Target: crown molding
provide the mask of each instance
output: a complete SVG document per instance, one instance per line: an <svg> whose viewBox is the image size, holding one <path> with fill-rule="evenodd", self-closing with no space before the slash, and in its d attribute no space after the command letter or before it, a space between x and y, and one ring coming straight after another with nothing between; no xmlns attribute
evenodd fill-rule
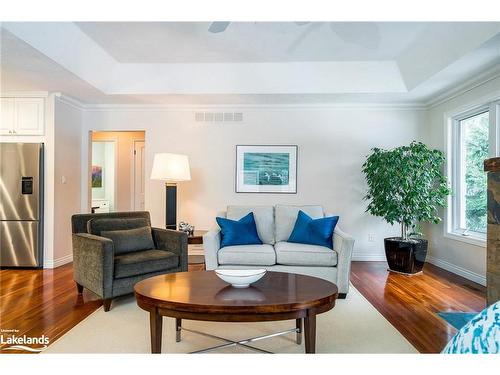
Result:
<svg viewBox="0 0 500 375"><path fill-rule="evenodd" d="M327 103L308 103L286 104L165 104L90 104L84 103L68 95L62 94L59 98L60 101L81 110L88 111L147 111L151 110L172 112L187 111L191 112L196 111L234 111L241 110L250 111L269 110L281 111L304 110L353 109L364 110L424 110L427 108L420 103L375 102L349 102Z"/></svg>
<svg viewBox="0 0 500 375"><path fill-rule="evenodd" d="M81 110L85 110L86 106L84 103L70 96L60 93L57 97L57 99L61 102L69 105L77 109Z"/></svg>
<svg viewBox="0 0 500 375"><path fill-rule="evenodd" d="M485 84L490 81L500 77L500 65L496 65L477 76L466 81L459 85L436 96L427 101L424 105L426 109L430 109L451 100L464 94L476 88Z"/></svg>
<svg viewBox="0 0 500 375"><path fill-rule="evenodd" d="M0 94L1 97L9 97L28 98L46 98L49 96L49 92L45 91L2 91Z"/></svg>

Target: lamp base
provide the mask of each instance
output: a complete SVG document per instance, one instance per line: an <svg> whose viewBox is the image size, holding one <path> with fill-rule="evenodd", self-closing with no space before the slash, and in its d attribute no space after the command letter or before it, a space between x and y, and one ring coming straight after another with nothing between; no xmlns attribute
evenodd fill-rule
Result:
<svg viewBox="0 0 500 375"><path fill-rule="evenodd" d="M166 219L165 221L166 225L166 229L177 230L177 184L173 183L166 183Z"/></svg>

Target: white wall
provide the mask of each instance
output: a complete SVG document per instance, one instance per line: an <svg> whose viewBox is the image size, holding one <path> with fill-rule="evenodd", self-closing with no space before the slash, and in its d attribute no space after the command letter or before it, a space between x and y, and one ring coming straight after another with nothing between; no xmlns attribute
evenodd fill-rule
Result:
<svg viewBox="0 0 500 375"><path fill-rule="evenodd" d="M146 130L146 177L150 174L154 152L186 153L190 156L192 181L180 184L178 220L184 220L194 224L199 230L213 227L216 213L229 204L322 204L327 210L340 215L340 226L356 238L355 255L356 259L375 260L384 260L382 238L399 234L399 228L389 226L379 219L365 213L366 203L362 200L366 187L361 171L362 163L372 147L392 147L422 139L425 112L416 110L377 108L296 107L296 108L264 106L260 108L238 109L244 113L244 121L240 123L211 123L194 121L194 113L197 109L178 111L159 109L114 108L108 109L86 110L83 115L82 159L87 161L88 130ZM235 161L235 148L236 144L295 144L299 146L298 167L298 195L263 194L237 194L234 187ZM151 212L153 224L162 227L164 223L164 183L146 178L146 209ZM87 163L82 162L82 176L87 176ZM368 242L368 233L376 234L375 242ZM82 181L82 189L89 185L85 177ZM233 107L225 111L234 111Z"/></svg>
<svg viewBox="0 0 500 375"><path fill-rule="evenodd" d="M54 186L55 197L54 202L54 242L53 265L56 266L66 263L72 260L71 228L71 215L80 212L81 178L81 166L82 111L56 98L55 107L55 163Z"/></svg>
<svg viewBox="0 0 500 375"><path fill-rule="evenodd" d="M486 247L471 244L448 238L444 236L445 231L444 222L438 225L429 225L427 231L430 242L429 249L429 261L441 267L475 281L484 285L486 281L485 279L486 269ZM462 109L466 110L470 106L483 104L487 101L500 94L500 76L477 87L429 109L427 113L426 142L429 146L445 151L445 120L447 113ZM444 210L442 210L442 217L444 217Z"/></svg>

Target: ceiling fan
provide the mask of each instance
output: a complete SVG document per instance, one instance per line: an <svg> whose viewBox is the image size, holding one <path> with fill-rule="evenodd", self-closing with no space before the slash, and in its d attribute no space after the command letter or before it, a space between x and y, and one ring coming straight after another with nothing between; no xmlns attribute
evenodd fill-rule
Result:
<svg viewBox="0 0 500 375"><path fill-rule="evenodd" d="M219 33L224 32L227 28L229 26L230 22L220 21L216 22L212 22L209 27L208 30L209 32L214 33Z"/></svg>
<svg viewBox="0 0 500 375"><path fill-rule="evenodd" d="M299 27L304 28L304 30L293 43L289 46L288 51L290 52L296 49L308 35L317 29L328 25L332 32L345 42L355 44L368 49L377 49L380 43L380 35L379 26L373 22L356 22L356 29L353 28L353 22L323 22L297 21L294 23ZM227 29L231 22L225 21L219 21L210 23L208 31L212 33L222 33Z"/></svg>

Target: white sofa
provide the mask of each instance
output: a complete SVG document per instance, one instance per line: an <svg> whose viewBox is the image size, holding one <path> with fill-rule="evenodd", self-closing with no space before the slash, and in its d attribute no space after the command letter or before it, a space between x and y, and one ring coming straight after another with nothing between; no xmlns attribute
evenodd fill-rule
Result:
<svg viewBox="0 0 500 375"><path fill-rule="evenodd" d="M203 239L206 265L207 270L229 268L233 269L258 267L280 272L288 272L314 276L328 280L336 284L339 291L339 298L345 298L349 288L349 277L354 238L341 231L337 225L333 235L333 250L327 247L286 242L292 232L299 210L303 211L314 219L333 215L325 214L322 207L310 205L306 206L275 205L277 206L228 206L226 211L217 216L234 220L238 220L249 213L253 212L259 236L263 243L262 245L243 245L220 248L221 235L218 227L204 235Z"/></svg>

